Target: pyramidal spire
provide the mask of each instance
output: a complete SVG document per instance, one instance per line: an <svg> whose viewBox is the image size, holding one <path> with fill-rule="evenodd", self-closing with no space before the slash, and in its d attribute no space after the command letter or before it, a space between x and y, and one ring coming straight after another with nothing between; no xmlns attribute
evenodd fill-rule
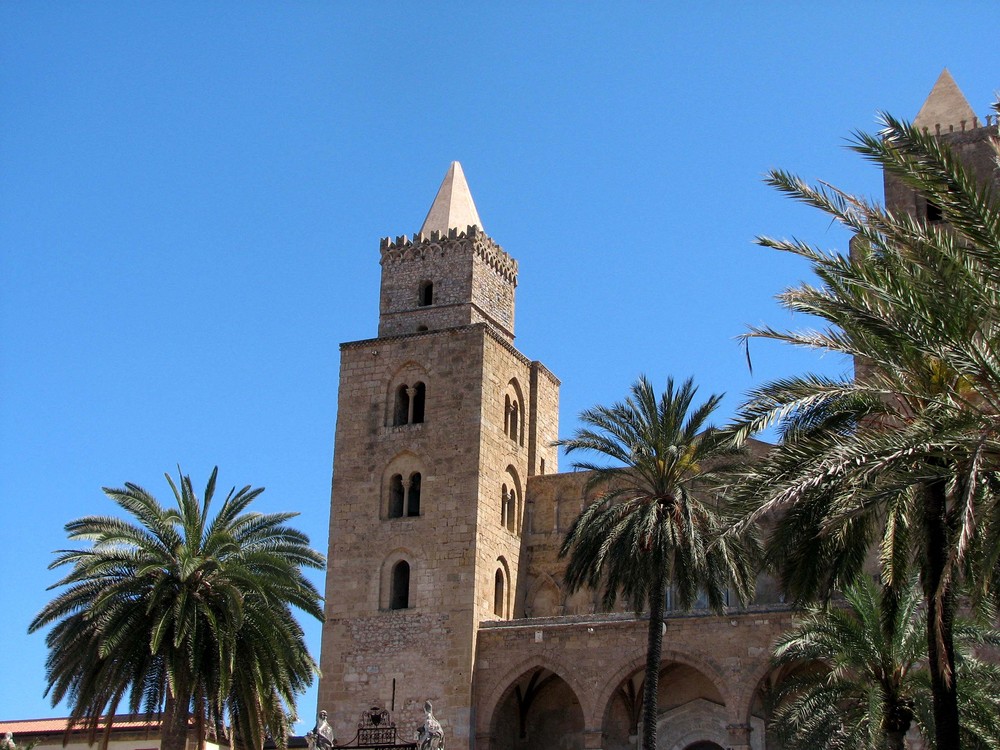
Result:
<svg viewBox="0 0 1000 750"><path fill-rule="evenodd" d="M947 68L944 68L913 122L914 126L921 129L925 128L932 133L936 132L936 128L939 124L942 132L951 130L973 129L976 115L965 97L955 82Z"/></svg>
<svg viewBox="0 0 1000 750"><path fill-rule="evenodd" d="M462 168L459 162L453 161L440 187L420 230L421 234L428 235L435 230L446 235L449 229L454 228L464 232L471 224L484 229L480 219Z"/></svg>

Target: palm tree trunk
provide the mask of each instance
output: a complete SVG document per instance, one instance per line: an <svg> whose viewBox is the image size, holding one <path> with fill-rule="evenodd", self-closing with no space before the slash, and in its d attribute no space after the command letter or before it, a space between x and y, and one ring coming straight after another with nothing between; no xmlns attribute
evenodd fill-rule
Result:
<svg viewBox="0 0 1000 750"><path fill-rule="evenodd" d="M900 699L887 701L884 705L886 728L886 750L905 750L905 737L912 724L913 714L912 701Z"/></svg>
<svg viewBox="0 0 1000 750"><path fill-rule="evenodd" d="M165 703L161 728L160 741L161 739L160 750L186 750L188 716L188 712L186 703L176 700L169 690Z"/></svg>
<svg viewBox="0 0 1000 750"><path fill-rule="evenodd" d="M887 750L905 750L905 732L890 731L886 733L886 744Z"/></svg>
<svg viewBox="0 0 1000 750"><path fill-rule="evenodd" d="M953 637L955 601L953 585L949 582L944 585L942 596L937 596L945 573L951 537L947 515L947 492L944 480L934 480L925 487L924 521L926 529L927 548L922 573L924 593L927 603L927 623L928 657L931 680L936 747L956 750L960 749L959 712L958 708Z"/></svg>
<svg viewBox="0 0 1000 750"><path fill-rule="evenodd" d="M665 579L661 573L650 595L650 612L647 639L647 654L643 698L643 737L642 746L643 750L656 750L656 741L658 698L658 681L662 646Z"/></svg>

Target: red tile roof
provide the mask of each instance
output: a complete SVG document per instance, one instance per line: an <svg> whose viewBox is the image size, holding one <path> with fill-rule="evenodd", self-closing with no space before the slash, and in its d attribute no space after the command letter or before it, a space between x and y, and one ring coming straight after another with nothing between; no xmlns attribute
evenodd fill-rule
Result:
<svg viewBox="0 0 1000 750"><path fill-rule="evenodd" d="M20 734L34 734L63 732L67 729L68 718L53 718L49 719L35 719L4 721L0 721L0 734L11 732L16 736ZM148 721L143 718L125 715L116 717L114 721L114 729L129 729L148 728L155 729L159 727L159 722L155 720ZM83 731L78 725L73 731Z"/></svg>

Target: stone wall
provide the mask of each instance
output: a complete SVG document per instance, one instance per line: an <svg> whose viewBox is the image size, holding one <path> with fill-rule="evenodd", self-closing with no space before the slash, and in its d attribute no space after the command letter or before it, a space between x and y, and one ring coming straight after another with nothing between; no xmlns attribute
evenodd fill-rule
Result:
<svg viewBox="0 0 1000 750"><path fill-rule="evenodd" d="M481 479L479 473L484 325L421 334L356 342L343 345L331 505L330 544L327 580L327 620L323 635L319 706L326 707L339 737L355 726L358 712L372 704L392 709L400 727L419 726L424 699L434 700L453 733L469 723L469 694L475 633L476 507ZM421 475L420 515L388 518L389 477L400 468L403 475L418 469ZM392 400L398 380L411 385L419 379L425 388L424 422L392 425ZM410 565L408 606L389 610L392 569L401 560Z"/></svg>
<svg viewBox="0 0 1000 750"><path fill-rule="evenodd" d="M492 325L482 324L355 342L342 346L327 585L327 622L324 628L319 706L327 708L338 737L351 730L360 709L373 704L391 709L399 727L418 726L424 700L432 699L450 736L459 747L470 738L472 668L479 621L513 617L523 542L526 485L533 470L531 456L554 467L559 383L544 367L525 358ZM420 515L393 514L393 478L420 475ZM400 386L412 390L418 382L424 390L423 421L400 424L395 399ZM391 594L395 566L403 560L409 567L409 600L404 608L394 608Z"/></svg>
<svg viewBox="0 0 1000 750"><path fill-rule="evenodd" d="M412 240L402 235L394 243L384 239L382 245L379 337L384 337L417 332L423 326L429 331L487 322L510 341L514 335L514 311L517 264L502 248L474 225L460 234L454 230L445 238L434 232L429 238L419 234ZM420 298L420 290L427 281L433 283L430 304Z"/></svg>
<svg viewBox="0 0 1000 750"><path fill-rule="evenodd" d="M564 710L535 718L538 733L567 736L570 747L627 750L639 714L629 702L630 690L638 696L645 659L648 619L613 613L482 623L478 640L474 691L476 710L476 750L519 747L542 748L538 734L510 739L520 731L520 708L529 718L536 708L549 713L545 707L558 695ZM789 609L760 608L717 615L668 615L665 627L659 704L663 714L688 717L664 728L660 747L672 747L670 736L699 721L718 723L719 715L736 728L760 725L762 683L770 672L769 660L772 645L793 621ZM758 736L749 746L763 748L763 738ZM578 704L582 722L575 715Z"/></svg>

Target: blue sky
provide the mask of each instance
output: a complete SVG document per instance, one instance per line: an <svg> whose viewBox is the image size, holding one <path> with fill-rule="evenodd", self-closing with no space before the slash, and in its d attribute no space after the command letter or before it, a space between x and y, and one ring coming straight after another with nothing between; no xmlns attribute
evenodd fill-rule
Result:
<svg viewBox="0 0 1000 750"><path fill-rule="evenodd" d="M99 488L136 481L164 499L170 494L162 475L180 465L200 486L217 463L222 486L264 485L263 510L297 510L316 547L325 552L340 343L376 335L380 237L417 231L450 161L461 160L487 232L520 261L516 345L562 378L561 433L568 436L581 409L620 398L638 374L695 378L704 393L727 392L718 421L728 419L745 391L769 378L811 369L843 375L850 363L756 345L752 376L735 339L749 324L808 325L778 310L772 295L803 278L802 265L752 244L756 234L795 235L829 248L846 248L846 237L826 219L782 198L760 182L767 169L778 166L867 195L880 195L881 175L842 147L853 129L875 129L877 110L912 118L946 65L978 113L985 116L1000 84L999 11L994 2L892 3L471 3L63 3L0 2L0 492L6 512L2 558L0 720L66 715L44 699L44 637L25 634L28 622L50 597L52 551L66 545L62 525L77 516L111 510ZM315 689L299 703L305 729L315 708ZM305 623L318 657L319 625Z"/></svg>

